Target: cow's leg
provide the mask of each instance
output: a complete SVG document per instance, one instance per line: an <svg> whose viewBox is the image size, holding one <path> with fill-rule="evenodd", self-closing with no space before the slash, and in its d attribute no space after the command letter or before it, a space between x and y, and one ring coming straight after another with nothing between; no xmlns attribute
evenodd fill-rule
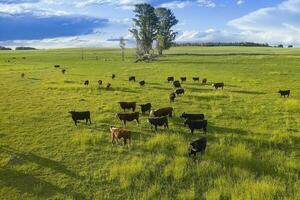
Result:
<svg viewBox="0 0 300 200"><path fill-rule="evenodd" d="M204 133L205 135L207 131L207 127L204 127L203 129Z"/></svg>
<svg viewBox="0 0 300 200"><path fill-rule="evenodd" d="M191 133L193 134L194 133L194 129L191 129Z"/></svg>
<svg viewBox="0 0 300 200"><path fill-rule="evenodd" d="M136 119L137 125L139 125L139 119Z"/></svg>
<svg viewBox="0 0 300 200"><path fill-rule="evenodd" d="M157 125L155 125L155 131L157 131Z"/></svg>
<svg viewBox="0 0 300 200"><path fill-rule="evenodd" d="M86 118L86 126L88 122L88 118Z"/></svg>
<svg viewBox="0 0 300 200"><path fill-rule="evenodd" d="M92 123L91 120L91 118L89 118L90 125Z"/></svg>
<svg viewBox="0 0 300 200"><path fill-rule="evenodd" d="M127 140L124 136L124 145L128 144L127 143Z"/></svg>
<svg viewBox="0 0 300 200"><path fill-rule="evenodd" d="M74 120L73 119L75 126L77 126L77 122L78 121Z"/></svg>

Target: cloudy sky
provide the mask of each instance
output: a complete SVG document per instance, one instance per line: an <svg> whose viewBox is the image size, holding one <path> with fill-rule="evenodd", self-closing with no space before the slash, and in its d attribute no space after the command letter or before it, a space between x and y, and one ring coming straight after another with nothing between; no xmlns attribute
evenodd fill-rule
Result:
<svg viewBox="0 0 300 200"><path fill-rule="evenodd" d="M244 41L274 44L291 44L300 46L300 0L0 0L0 45L12 47L21 46L32 46L38 48L88 47L107 47L118 46L118 43L113 40L122 36L129 39L132 37L128 32L128 28L132 27L131 20L134 15L133 10L133 4L147 2L156 7L167 7L172 9L179 21L178 25L174 29L179 32L177 39L178 42L235 42Z"/></svg>

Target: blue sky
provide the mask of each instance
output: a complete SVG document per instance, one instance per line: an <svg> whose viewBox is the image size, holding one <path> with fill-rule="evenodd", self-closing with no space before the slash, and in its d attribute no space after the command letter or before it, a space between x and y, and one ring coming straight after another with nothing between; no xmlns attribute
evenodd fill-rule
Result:
<svg viewBox="0 0 300 200"><path fill-rule="evenodd" d="M237 42L244 41L274 44L284 43L285 45L292 44L300 47L300 0L44 0L0 0L0 45L13 47L18 46L33 46L39 48L89 47L117 47L118 43L112 40L122 36L129 39L133 39L128 30L132 25L131 20L134 15L132 6L136 3L149 3L156 7L166 7L172 9L179 21L178 25L174 29L179 33L176 41L181 42ZM129 42L127 46L132 46L133 42Z"/></svg>

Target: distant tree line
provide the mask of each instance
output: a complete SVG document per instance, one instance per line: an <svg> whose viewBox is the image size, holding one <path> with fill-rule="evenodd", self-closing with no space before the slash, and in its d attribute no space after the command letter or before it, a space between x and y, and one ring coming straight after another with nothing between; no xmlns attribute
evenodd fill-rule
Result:
<svg viewBox="0 0 300 200"><path fill-rule="evenodd" d="M30 47L16 47L15 50L36 50L36 48Z"/></svg>
<svg viewBox="0 0 300 200"><path fill-rule="evenodd" d="M11 48L3 47L5 46L0 46L0 50L13 50Z"/></svg>
<svg viewBox="0 0 300 200"><path fill-rule="evenodd" d="M267 43L263 43L245 42L206 42L202 43L196 42L183 42L179 43L173 43L172 47L173 45L174 47L187 46L201 46L206 47L223 46L238 46L255 47L272 47Z"/></svg>

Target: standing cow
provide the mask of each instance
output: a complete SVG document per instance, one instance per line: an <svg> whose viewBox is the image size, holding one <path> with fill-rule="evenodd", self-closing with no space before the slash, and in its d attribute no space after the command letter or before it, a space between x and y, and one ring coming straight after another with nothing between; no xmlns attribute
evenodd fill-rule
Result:
<svg viewBox="0 0 300 200"><path fill-rule="evenodd" d="M77 121L80 120L86 120L86 124L87 124L89 120L90 125L91 124L90 111L77 112L76 111L72 111L68 112L70 113L73 120L76 126L77 126Z"/></svg>

